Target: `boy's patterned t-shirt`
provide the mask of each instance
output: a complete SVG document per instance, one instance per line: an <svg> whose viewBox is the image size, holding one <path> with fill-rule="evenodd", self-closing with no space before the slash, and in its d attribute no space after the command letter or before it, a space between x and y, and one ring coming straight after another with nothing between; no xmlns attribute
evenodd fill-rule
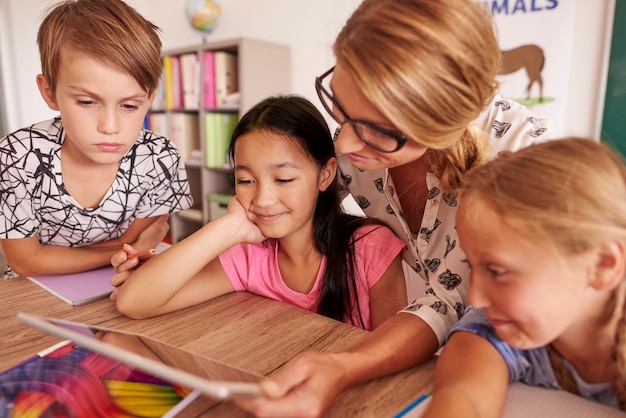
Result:
<svg viewBox="0 0 626 418"><path fill-rule="evenodd" d="M136 142L122 158L115 179L99 205L93 208L85 208L79 205L65 189L61 171L61 145L64 139L64 131L60 118L54 118L14 132L0 140L0 239L26 238L37 236L41 244L74 247L84 246L117 238L125 232L135 219L152 217L191 207L192 199L184 166L174 145L165 138L145 130L141 131Z"/></svg>

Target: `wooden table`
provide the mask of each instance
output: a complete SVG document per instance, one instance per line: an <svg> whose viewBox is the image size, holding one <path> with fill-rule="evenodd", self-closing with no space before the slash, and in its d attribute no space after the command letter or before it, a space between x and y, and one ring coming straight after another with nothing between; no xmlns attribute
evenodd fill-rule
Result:
<svg viewBox="0 0 626 418"><path fill-rule="evenodd" d="M24 278L0 281L0 321L4 329L0 341L0 370L4 370L57 343L59 339L27 326L16 319L16 313L23 312L60 318L136 332L261 375L270 374L298 353L306 350L335 351L348 347L364 335L365 331L289 305L245 292L233 293L200 305L157 317L143 320L132 320L119 314L110 300L104 299L77 306L69 305ZM420 395L431 390L434 360L415 368L351 388L339 397L328 412L328 417L391 417ZM197 416L225 417L250 416L229 402L222 403Z"/></svg>

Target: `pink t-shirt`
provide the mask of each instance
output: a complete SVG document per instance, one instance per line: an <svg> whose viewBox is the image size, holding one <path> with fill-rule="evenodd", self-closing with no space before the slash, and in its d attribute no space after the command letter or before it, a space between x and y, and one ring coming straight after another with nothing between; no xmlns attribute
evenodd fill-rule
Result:
<svg viewBox="0 0 626 418"><path fill-rule="evenodd" d="M283 280L277 263L277 240L257 244L239 244L222 253L219 257L220 262L236 291L247 291L270 298L289 303L310 311L316 312L327 257L323 257L314 286L307 295L290 289ZM356 241L354 249L355 265L357 276L357 290L361 314L367 330L371 330L371 319L369 289L376 284L393 260L405 247L405 243L396 237L390 229L377 225L365 225L356 230L355 237L364 236ZM356 317L345 322L356 325L361 323ZM397 280L405 280L400 275Z"/></svg>

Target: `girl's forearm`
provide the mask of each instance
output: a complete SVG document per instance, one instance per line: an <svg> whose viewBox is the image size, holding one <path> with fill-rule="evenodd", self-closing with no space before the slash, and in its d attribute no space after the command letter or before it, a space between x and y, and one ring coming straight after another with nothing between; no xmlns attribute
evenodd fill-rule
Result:
<svg viewBox="0 0 626 418"><path fill-rule="evenodd" d="M153 311L164 305L197 275L202 274L202 270L222 253L229 248L241 242L237 233L236 223L226 215L209 223L188 237L164 251L136 269L121 287L118 296L119 300L125 298L140 300L147 311Z"/></svg>

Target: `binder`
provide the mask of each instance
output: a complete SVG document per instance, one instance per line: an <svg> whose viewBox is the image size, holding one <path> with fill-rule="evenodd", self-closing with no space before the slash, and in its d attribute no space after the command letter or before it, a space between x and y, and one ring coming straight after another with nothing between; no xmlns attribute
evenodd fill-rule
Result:
<svg viewBox="0 0 626 418"><path fill-rule="evenodd" d="M215 68L214 51L205 51L203 54L203 105L205 109L213 109L216 107L215 86Z"/></svg>

